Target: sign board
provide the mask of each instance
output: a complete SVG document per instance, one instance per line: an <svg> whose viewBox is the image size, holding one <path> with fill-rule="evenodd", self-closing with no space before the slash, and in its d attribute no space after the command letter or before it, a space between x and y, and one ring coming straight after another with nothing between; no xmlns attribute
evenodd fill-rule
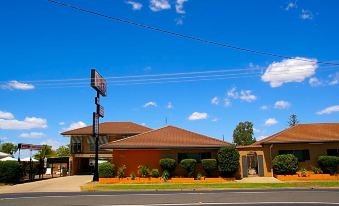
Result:
<svg viewBox="0 0 339 206"><path fill-rule="evenodd" d="M93 127L94 125L94 131L95 135L98 135L99 133L99 115L95 113L93 113L94 123Z"/></svg>
<svg viewBox="0 0 339 206"><path fill-rule="evenodd" d="M99 113L99 116L102 117L104 117L104 107L100 105L98 105L99 109L98 108L99 112L98 110Z"/></svg>
<svg viewBox="0 0 339 206"><path fill-rule="evenodd" d="M43 147L43 145L31 145L31 149L34 150L41 150Z"/></svg>
<svg viewBox="0 0 339 206"><path fill-rule="evenodd" d="M18 146L19 149L31 149L32 144L31 146L31 144L27 144L19 143Z"/></svg>
<svg viewBox="0 0 339 206"><path fill-rule="evenodd" d="M94 69L92 69L91 72L91 87L93 88L103 96L106 96L106 92L107 86L106 80Z"/></svg>

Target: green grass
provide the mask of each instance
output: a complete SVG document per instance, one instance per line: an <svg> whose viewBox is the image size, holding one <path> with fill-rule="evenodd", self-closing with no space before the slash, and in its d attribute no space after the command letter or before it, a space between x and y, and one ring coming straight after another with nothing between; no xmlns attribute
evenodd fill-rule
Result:
<svg viewBox="0 0 339 206"><path fill-rule="evenodd" d="M303 182L299 181L300 182L293 182L271 183L234 183L236 182L228 183L168 183L164 183L132 184L108 184L90 183L82 187L82 190L87 191L99 191L132 190L185 190L224 189L260 189L295 188L339 188L339 181L308 181Z"/></svg>

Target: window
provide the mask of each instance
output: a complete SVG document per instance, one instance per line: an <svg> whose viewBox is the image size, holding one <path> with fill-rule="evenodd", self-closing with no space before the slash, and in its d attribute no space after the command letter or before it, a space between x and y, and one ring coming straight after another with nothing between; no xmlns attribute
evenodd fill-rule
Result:
<svg viewBox="0 0 339 206"><path fill-rule="evenodd" d="M305 149L306 150L279 150L279 155L286 154L292 154L297 157L299 162L303 162L307 160L310 160L310 157L309 150Z"/></svg>
<svg viewBox="0 0 339 206"><path fill-rule="evenodd" d="M81 143L72 143L71 146L71 151L73 154L76 153L81 153L82 148L81 147Z"/></svg>
<svg viewBox="0 0 339 206"><path fill-rule="evenodd" d="M206 152L202 153L178 153L178 161L180 164L181 160L186 159L193 159L197 160L197 163L201 163L202 158L203 159L207 159L211 158L211 153L209 152Z"/></svg>
<svg viewBox="0 0 339 206"><path fill-rule="evenodd" d="M327 149L327 155L330 156L338 156L339 158L339 149Z"/></svg>
<svg viewBox="0 0 339 206"><path fill-rule="evenodd" d="M89 150L91 151L95 151L95 143L90 143L89 146Z"/></svg>

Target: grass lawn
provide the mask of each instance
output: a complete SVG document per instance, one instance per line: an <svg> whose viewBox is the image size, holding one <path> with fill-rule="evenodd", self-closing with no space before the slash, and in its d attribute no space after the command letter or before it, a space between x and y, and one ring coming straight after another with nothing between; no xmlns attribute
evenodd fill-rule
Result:
<svg viewBox="0 0 339 206"><path fill-rule="evenodd" d="M296 181L294 182L270 183L238 183L234 182L230 183L165 183L131 184L107 184L93 183L89 183L85 185L80 188L84 191L113 191L120 190L118 191L126 190L130 191L131 190L137 191L138 190L188 190L221 189L263 189L286 188L339 188L339 181Z"/></svg>

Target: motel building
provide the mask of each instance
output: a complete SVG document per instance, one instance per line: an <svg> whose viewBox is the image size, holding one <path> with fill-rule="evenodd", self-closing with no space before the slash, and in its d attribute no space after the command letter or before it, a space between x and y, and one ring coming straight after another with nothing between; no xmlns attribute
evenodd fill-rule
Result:
<svg viewBox="0 0 339 206"><path fill-rule="evenodd" d="M115 164L116 168L126 164L126 177L133 173L137 174L139 165L146 165L152 169L160 169L159 160L163 158L171 158L176 160L178 165L182 159L192 158L198 161L196 173L204 174L201 163L202 159L216 158L218 150L224 146L230 145L230 143L211 137L196 133L180 128L172 126L166 126L155 130L130 122L108 122L100 124L99 153L99 160L109 161ZM238 146L237 148L240 154L240 168L237 177L273 176L272 167L272 161L274 157L280 154L294 154L298 159L300 163L300 167L311 170L312 166L317 166L317 160L320 155L330 155L339 156L339 123L320 123L318 124L300 124L287 129L247 146ZM70 169L70 174L90 174L94 161L94 139L92 136L92 126L64 132L62 135L70 137L71 148ZM174 172L175 176L183 176L184 170L178 166Z"/></svg>
<svg viewBox="0 0 339 206"><path fill-rule="evenodd" d="M71 156L69 160L69 174L73 175L78 174L91 174L94 168L95 154L95 139L92 135L92 126L85 127L63 132L62 135L70 138ZM131 122L107 122L99 124L99 128L100 133L99 140L99 145L102 145L111 142L123 139L128 137L146 132L151 130L151 129L135 123ZM112 151L104 150L99 150L99 161L106 161L113 162Z"/></svg>

